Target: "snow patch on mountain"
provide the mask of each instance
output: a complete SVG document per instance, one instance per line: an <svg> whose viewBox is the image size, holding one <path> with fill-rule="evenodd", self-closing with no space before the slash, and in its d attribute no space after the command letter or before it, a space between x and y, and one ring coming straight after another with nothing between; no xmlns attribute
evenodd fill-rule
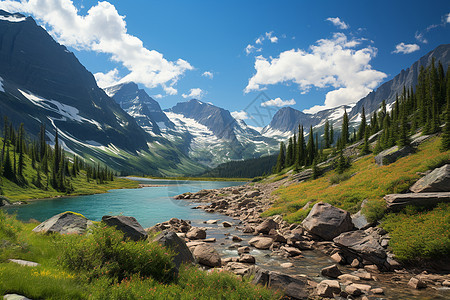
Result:
<svg viewBox="0 0 450 300"><path fill-rule="evenodd" d="M26 21L26 17L22 16L15 15L3 16L5 15L0 15L0 20L4 21L13 22L21 22Z"/></svg>
<svg viewBox="0 0 450 300"><path fill-rule="evenodd" d="M0 92L5 92L3 84L3 79L4 78L0 77Z"/></svg>

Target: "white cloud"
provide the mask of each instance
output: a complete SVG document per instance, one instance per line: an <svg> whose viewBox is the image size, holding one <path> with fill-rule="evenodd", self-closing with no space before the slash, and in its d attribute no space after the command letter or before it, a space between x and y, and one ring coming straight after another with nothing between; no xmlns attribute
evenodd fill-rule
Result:
<svg viewBox="0 0 450 300"><path fill-rule="evenodd" d="M260 104L264 107L272 106L281 107L291 105L295 105L296 103L297 102L293 99L289 100L282 100L282 99L278 97L279 98L269 100Z"/></svg>
<svg viewBox="0 0 450 300"><path fill-rule="evenodd" d="M415 44L406 44L402 42L401 44L396 45L396 49L392 52L395 53L408 54L416 51L420 50L420 49L419 45Z"/></svg>
<svg viewBox="0 0 450 300"><path fill-rule="evenodd" d="M204 96L205 92L202 89L198 88L192 88L194 89L190 89L189 94L182 94L182 97L185 98L194 98L199 100L200 99Z"/></svg>
<svg viewBox="0 0 450 300"><path fill-rule="evenodd" d="M213 79L214 75L213 73L209 71L206 71L202 73L202 76L205 77L212 79Z"/></svg>
<svg viewBox="0 0 450 300"><path fill-rule="evenodd" d="M247 55L253 52L261 52L262 50L261 48L257 48L254 46L249 44L245 49L245 51Z"/></svg>
<svg viewBox="0 0 450 300"><path fill-rule="evenodd" d="M157 95L152 95L152 98L159 99L163 98L164 96L161 94L155 94Z"/></svg>
<svg viewBox="0 0 450 300"><path fill-rule="evenodd" d="M94 76L97 82L97 84L100 88L104 88L112 86L117 84L120 79L118 70L116 68L106 73L99 72L94 74Z"/></svg>
<svg viewBox="0 0 450 300"><path fill-rule="evenodd" d="M306 51L293 49L280 53L279 57L268 59L262 56L256 57L255 62L256 74L250 78L247 86L244 91L247 92L264 89L268 85L293 82L297 84L301 93L307 93L312 87L321 88L335 88L327 93L324 105L315 107L316 110L330 108L345 104L354 103L365 96L379 84L387 75L379 71L373 70L370 64L371 59L376 56L377 49L371 46L355 49L364 41L360 39L348 39L344 33L335 33L331 39L320 39Z"/></svg>
<svg viewBox="0 0 450 300"><path fill-rule="evenodd" d="M416 40L422 43L423 43L427 44L428 42L428 40L424 37L424 33L422 33L416 32L415 35Z"/></svg>
<svg viewBox="0 0 450 300"><path fill-rule="evenodd" d="M446 23L450 23L450 13L448 13L445 18Z"/></svg>
<svg viewBox="0 0 450 300"><path fill-rule="evenodd" d="M327 18L326 20L331 22L337 27L341 29L348 29L349 27L349 25L347 24L338 17L334 18L330 17L331 18Z"/></svg>
<svg viewBox="0 0 450 300"><path fill-rule="evenodd" d="M262 45L262 43L264 39L264 37L260 37L254 42L257 44Z"/></svg>
<svg viewBox="0 0 450 300"><path fill-rule="evenodd" d="M231 112L232 117L236 119L237 120L244 120L249 119L248 113L244 111L233 111L235 112Z"/></svg>
<svg viewBox="0 0 450 300"><path fill-rule="evenodd" d="M265 33L267 40L268 38L271 42L272 43L277 43L278 41L278 37L274 36L273 35L273 31L269 32L267 32Z"/></svg>
<svg viewBox="0 0 450 300"><path fill-rule="evenodd" d="M7 0L0 2L0 9L24 12L30 14L51 28L50 34L60 43L82 50L92 50L98 52L110 54L113 61L120 63L130 71L120 82L131 81L143 84L150 89L161 85L168 95L178 93L174 87L180 77L188 70L194 69L187 61L180 59L173 61L169 61L159 52L145 48L142 41L138 38L127 33L127 27L124 16L120 15L113 4L103 1L90 8L86 15L81 15L71 0L24 0L20 2Z"/></svg>

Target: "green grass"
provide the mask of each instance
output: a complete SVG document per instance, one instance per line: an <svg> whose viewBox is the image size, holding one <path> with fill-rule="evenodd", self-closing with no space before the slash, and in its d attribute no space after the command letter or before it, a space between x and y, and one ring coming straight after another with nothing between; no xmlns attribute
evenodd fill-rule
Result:
<svg viewBox="0 0 450 300"><path fill-rule="evenodd" d="M390 246L396 255L397 259L404 261L414 261L418 259L430 259L442 257L448 257L450 254L450 204L441 204L431 210L420 211L415 208L409 207L400 213L394 214L388 214L382 221L381 226L390 233L391 239Z"/></svg>
<svg viewBox="0 0 450 300"><path fill-rule="evenodd" d="M281 295L264 287L251 285L248 281L227 272L204 272L193 266L182 266L177 277L172 273L171 251L154 243L125 241L122 234L111 228L106 228L101 224L94 228L90 235L64 235L54 234L48 235L32 233L32 230L37 224L22 223L0 210L0 294L15 293L34 299L193 299L279 299ZM37 262L41 265L37 267L24 267L6 261L10 258L23 259Z"/></svg>

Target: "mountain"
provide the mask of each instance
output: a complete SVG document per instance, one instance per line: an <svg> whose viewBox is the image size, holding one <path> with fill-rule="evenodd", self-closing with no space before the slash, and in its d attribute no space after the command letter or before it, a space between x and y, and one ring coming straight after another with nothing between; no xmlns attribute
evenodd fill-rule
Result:
<svg viewBox="0 0 450 300"><path fill-rule="evenodd" d="M52 142L56 129L66 150L92 160L108 164L117 171L136 172L158 175L169 174L182 174L193 169L200 171L204 169L189 159L169 143L164 143L146 133L136 122L134 118L128 114L96 84L94 77L67 48L54 41L49 34L30 17L26 17L20 14L13 14L0 10L0 112L2 116L7 116L15 126L23 122L27 132L38 134L41 124L45 124L47 138Z"/></svg>
<svg viewBox="0 0 450 300"><path fill-rule="evenodd" d="M436 63L440 61L444 67L445 72L450 61L450 44L444 44L439 46L422 57L405 70L403 70L391 80L389 80L360 100L356 104L350 112L348 117L352 118L362 111L362 105L365 109L367 115L378 109L383 100L386 100L386 104L388 105L394 102L396 98L396 95L402 95L404 85L407 89L412 86L415 89L419 72L422 66L425 67L429 66L434 58Z"/></svg>
<svg viewBox="0 0 450 300"><path fill-rule="evenodd" d="M143 128L146 132L156 134L156 135L161 134L160 128L168 127L173 128L174 124L170 121L161 109L159 103L149 96L143 89L139 89L137 84L133 82L129 82L109 87L104 89L108 96L112 97L120 106L124 110L135 119L139 126Z"/></svg>

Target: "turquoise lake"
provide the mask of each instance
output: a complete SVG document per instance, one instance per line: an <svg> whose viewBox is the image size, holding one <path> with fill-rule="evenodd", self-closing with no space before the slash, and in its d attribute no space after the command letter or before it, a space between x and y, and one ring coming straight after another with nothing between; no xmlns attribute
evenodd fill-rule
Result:
<svg viewBox="0 0 450 300"><path fill-rule="evenodd" d="M65 211L73 211L82 214L91 220L98 221L105 215L116 215L120 214L135 217L143 227L149 227L155 225L156 223L166 221L173 217L195 221L207 220L212 218L211 214L205 212L201 210L197 210L191 209L194 203L187 201L173 199L174 196L186 192L196 192L203 189L213 189L243 184L243 182L191 181L137 179L141 183L145 184L158 185L158 186L147 187L136 189L126 189L112 190L105 194L101 194L33 201L30 201L27 205L5 208L6 211L17 214L17 218L24 221L35 219L39 221L43 221L55 215Z"/></svg>

